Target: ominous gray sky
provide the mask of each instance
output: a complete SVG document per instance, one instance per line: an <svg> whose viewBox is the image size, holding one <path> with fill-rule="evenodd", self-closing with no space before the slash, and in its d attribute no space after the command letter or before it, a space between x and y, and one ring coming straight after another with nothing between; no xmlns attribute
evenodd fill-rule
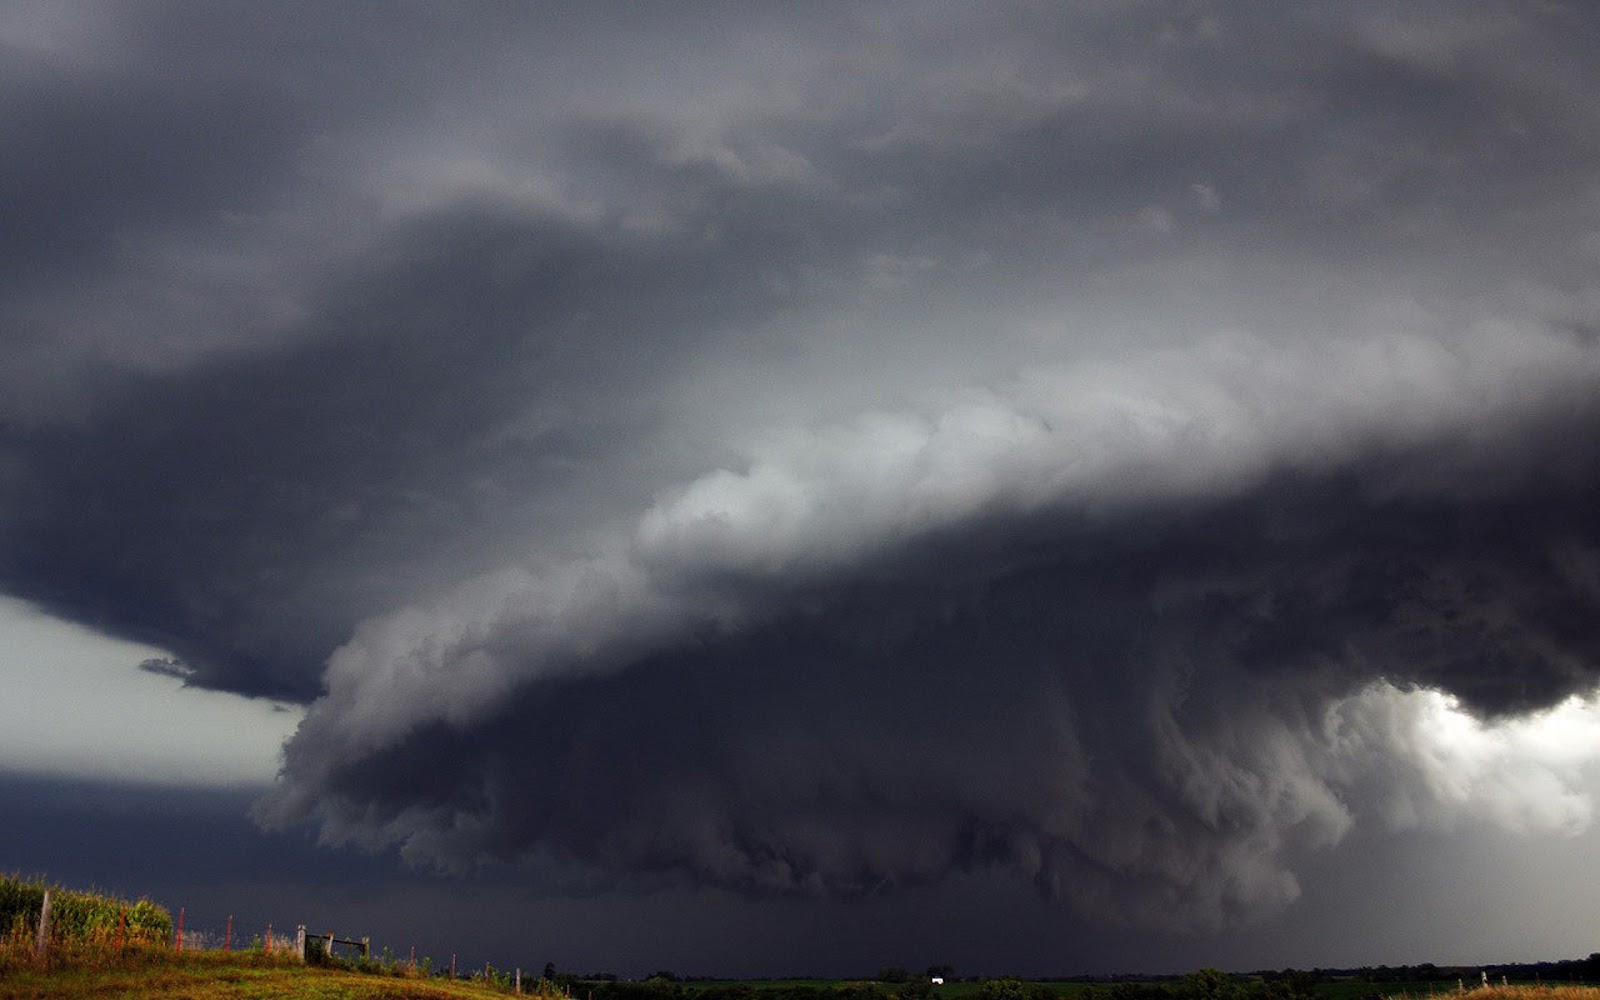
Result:
<svg viewBox="0 0 1600 1000"><path fill-rule="evenodd" d="M1463 902L1493 898L1484 859L1539 886L1595 853L1600 743L1600 118L1596 15L1584 4L1231 5L611 4L537 5L0 4L0 618L8 632L0 769L41 831L105 800L299 845L290 872L241 860L236 879L309 899L312 832L335 870L359 847L382 915L432 912L467 888L482 922L524 909L579 915L561 944L576 964L751 972L941 961L1067 973L1074 963L1304 965L1576 952L1560 929L1596 916L1559 891L1462 928ZM104 725L137 687L155 725L108 741ZM35 856L0 863L104 872L92 849ZM212 767L172 736L241 733ZM1369 894L1412 884L1422 905L1373 909ZM214 892L226 865L184 884Z"/></svg>

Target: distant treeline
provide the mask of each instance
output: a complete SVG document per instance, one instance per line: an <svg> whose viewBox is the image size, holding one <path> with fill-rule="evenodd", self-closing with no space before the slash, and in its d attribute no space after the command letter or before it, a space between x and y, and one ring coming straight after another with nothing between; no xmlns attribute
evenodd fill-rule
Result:
<svg viewBox="0 0 1600 1000"><path fill-rule="evenodd" d="M1272 975L1271 979L1237 976L1210 968L1181 977L1162 980L1143 977L1090 985L1057 981L1027 981L1011 977L959 980L947 975L946 985L935 986L927 975L909 975L895 969L880 973L878 979L855 981L750 981L680 980L670 974L658 974L642 981L620 980L608 973L587 977L558 976L556 981L569 989L575 1000L935 1000L946 997L973 1000L1119 1000L1313 1000L1310 974Z"/></svg>
<svg viewBox="0 0 1600 1000"><path fill-rule="evenodd" d="M1322 1000L1365 997L1361 984L1438 983L1453 991L1459 983L1469 988L1480 985L1485 975L1496 985L1503 979L1509 982L1600 982L1600 952L1583 959L1549 962L1462 966L1419 965L1267 970L1238 975L1207 968L1181 976L1122 975L1033 980L1015 978L956 977L948 966L936 967L923 974L885 967L872 979L853 981L791 980L724 980L683 977L664 971L642 980L624 980L606 972L584 976L554 973L554 980L576 1000L940 1000L1242 1000ZM934 986L930 979L941 975L946 985Z"/></svg>
<svg viewBox="0 0 1600 1000"><path fill-rule="evenodd" d="M1469 987L1485 975L1497 985L1503 976L1507 981L1567 983L1600 983L1600 953L1592 953L1587 958L1533 963L1523 963L1439 966L1432 963L1392 966L1382 965L1340 969L1313 969L1299 975L1309 975L1316 981L1353 980L1363 982L1436 982L1454 985L1458 981ZM1254 974L1264 977L1288 974L1296 970L1286 970L1283 974L1266 971Z"/></svg>

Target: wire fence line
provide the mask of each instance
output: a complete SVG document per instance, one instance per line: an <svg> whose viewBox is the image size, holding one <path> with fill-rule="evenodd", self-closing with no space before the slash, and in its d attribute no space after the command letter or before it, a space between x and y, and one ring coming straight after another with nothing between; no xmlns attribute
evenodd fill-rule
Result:
<svg viewBox="0 0 1600 1000"><path fill-rule="evenodd" d="M193 912L181 906L174 915L173 948L178 951L242 951L247 950L281 952L297 950L296 934L298 925L293 922L261 919L259 915L241 915L237 914L215 915Z"/></svg>
<svg viewBox="0 0 1600 1000"><path fill-rule="evenodd" d="M320 957L347 961L368 960L372 958L370 937L338 934L332 929L323 931L306 924L263 920L258 916L249 916L194 913L180 905L175 916L172 946L175 951L268 951L294 954L303 961ZM391 955L389 961L400 961Z"/></svg>

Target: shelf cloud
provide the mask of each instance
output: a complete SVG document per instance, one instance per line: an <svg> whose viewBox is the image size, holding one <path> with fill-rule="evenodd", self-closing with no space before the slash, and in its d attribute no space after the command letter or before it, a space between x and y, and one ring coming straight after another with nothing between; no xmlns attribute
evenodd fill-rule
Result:
<svg viewBox="0 0 1600 1000"><path fill-rule="evenodd" d="M1546 754L1492 722L1540 711L1587 717L1599 649L1587 622L1598 591L1593 436L1564 422L1549 443L1543 400L1574 398L1594 358L1570 337L1533 334L1445 351L1427 342L1360 343L1289 356L1269 343L1232 341L1134 364L1047 375L960 398L928 416L873 414L809 435L665 493L618 549L546 570L483 576L430 606L367 622L329 662L326 690L289 746L284 781L262 808L269 819L321 818L326 836L400 845L412 859L454 866L490 858L583 864L605 872L690 878L757 892L867 893L992 866L1014 869L1097 917L1205 926L1295 898L1295 852L1334 845L1359 820L1393 828L1485 818L1520 831L1577 832L1591 817L1580 771L1598 752L1592 740ZM1465 384L1507 367L1543 383L1538 393L1506 392L1507 412ZM1239 370L1277 372L1269 393ZM1411 367L1360 362L1411 356Z"/></svg>

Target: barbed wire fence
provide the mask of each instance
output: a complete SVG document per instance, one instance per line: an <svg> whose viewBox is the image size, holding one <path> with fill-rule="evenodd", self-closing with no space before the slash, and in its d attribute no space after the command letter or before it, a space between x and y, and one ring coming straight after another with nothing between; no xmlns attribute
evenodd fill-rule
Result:
<svg viewBox="0 0 1600 1000"><path fill-rule="evenodd" d="M264 915L247 912L223 914L196 912L180 906L173 915L174 927L172 944L175 951L267 951L278 953L297 951L296 933L298 924L289 921L268 919Z"/></svg>
<svg viewBox="0 0 1600 1000"><path fill-rule="evenodd" d="M329 959L345 963L375 962L385 968L399 968L414 974L447 976L452 979L470 979L498 985L521 994L541 977L520 967L500 969L488 962L466 964L456 952L437 960L428 955L419 956L414 944L400 953L389 947L374 957L370 937L349 935L307 924L281 922L265 919L263 914L194 912L181 905L174 914L173 950L187 952L216 951L266 951L293 956L304 962L318 962Z"/></svg>

